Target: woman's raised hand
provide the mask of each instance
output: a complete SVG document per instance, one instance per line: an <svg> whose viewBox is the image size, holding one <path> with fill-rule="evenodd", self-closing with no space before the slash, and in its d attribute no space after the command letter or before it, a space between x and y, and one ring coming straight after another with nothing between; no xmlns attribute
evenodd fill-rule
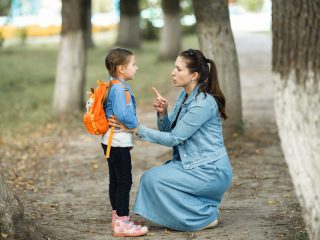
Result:
<svg viewBox="0 0 320 240"><path fill-rule="evenodd" d="M155 87L152 87L152 90L156 97L156 98L153 103L153 105L156 111L158 111L161 116L164 116L167 112L168 105L168 101L161 95Z"/></svg>

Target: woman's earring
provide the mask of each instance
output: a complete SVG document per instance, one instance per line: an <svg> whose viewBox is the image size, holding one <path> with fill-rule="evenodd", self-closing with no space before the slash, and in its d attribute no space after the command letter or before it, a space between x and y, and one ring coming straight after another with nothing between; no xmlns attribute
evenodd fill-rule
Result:
<svg viewBox="0 0 320 240"><path fill-rule="evenodd" d="M194 83L194 80L191 80L192 83Z"/></svg>

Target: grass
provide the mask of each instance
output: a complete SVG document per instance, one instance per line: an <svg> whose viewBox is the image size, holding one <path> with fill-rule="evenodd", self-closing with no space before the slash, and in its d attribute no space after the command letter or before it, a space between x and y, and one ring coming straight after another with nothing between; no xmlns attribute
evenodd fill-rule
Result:
<svg viewBox="0 0 320 240"><path fill-rule="evenodd" d="M29 128L29 125L36 125L41 124L51 119L51 102L53 91L57 53L57 49L48 47L44 48L39 46L35 48L24 47L8 48L0 52L0 70L1 74L0 85L0 106L1 110L0 121L0 129L1 133L14 131L18 131Z"/></svg>
<svg viewBox="0 0 320 240"><path fill-rule="evenodd" d="M0 50L0 107L1 111L0 118L0 136L4 134L13 134L16 132L24 132L33 131L41 127L46 123L54 123L54 119L52 113L52 101L57 61L58 48L58 44L44 45L31 45L10 47ZM138 107L142 107L151 104L153 98L151 90L151 86L155 86L164 94L172 87L170 74L175 60L163 62L157 61L159 41L143 42L142 50L133 50L136 56L139 69L134 80L130 82L137 100ZM108 76L104 66L104 60L106 52L113 44L99 41L94 49L88 51L88 55L86 79L85 89L96 86L96 79L106 79ZM198 45L195 34L182 39L184 48L196 48ZM81 125L80 116L77 116L71 120Z"/></svg>
<svg viewBox="0 0 320 240"><path fill-rule="evenodd" d="M309 238L307 233L304 229L303 231L297 232L298 231L293 231L289 233L282 239L284 240L309 240Z"/></svg>

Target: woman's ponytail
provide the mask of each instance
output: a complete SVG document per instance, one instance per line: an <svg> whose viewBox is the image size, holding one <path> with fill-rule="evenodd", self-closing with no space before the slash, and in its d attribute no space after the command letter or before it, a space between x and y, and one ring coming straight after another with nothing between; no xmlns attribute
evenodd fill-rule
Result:
<svg viewBox="0 0 320 240"><path fill-rule="evenodd" d="M227 115L225 109L226 102L223 94L220 88L218 78L217 69L215 64L213 60L205 58L204 54L199 50L191 49L184 51L178 55L188 59L186 64L191 73L198 72L200 76L198 81L199 91L200 92L211 94L215 99L217 103L220 114L223 119L227 119Z"/></svg>
<svg viewBox="0 0 320 240"><path fill-rule="evenodd" d="M227 119L227 115L225 109L226 102L225 99L224 95L220 87L218 78L217 69L215 64L213 60L209 59L206 59L206 63L207 61L210 65L210 69L207 81L208 81L207 86L207 92L214 96L214 97L216 100L218 105L219 111L223 119L225 120Z"/></svg>

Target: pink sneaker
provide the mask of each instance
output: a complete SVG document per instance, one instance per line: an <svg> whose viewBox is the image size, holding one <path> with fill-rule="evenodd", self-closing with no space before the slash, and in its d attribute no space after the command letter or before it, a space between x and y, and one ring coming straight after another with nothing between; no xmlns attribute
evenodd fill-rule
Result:
<svg viewBox="0 0 320 240"><path fill-rule="evenodd" d="M116 219L117 213L116 215L116 210L112 210L112 223L111 221L112 225L112 229L114 229L115 217ZM134 221L131 219L132 222L136 225L140 226L138 222Z"/></svg>
<svg viewBox="0 0 320 240"><path fill-rule="evenodd" d="M114 226L116 215L117 217L116 210L112 210L112 223L111 221L112 227L112 231L114 228ZM140 226L138 222L134 221L131 219L132 222L136 225Z"/></svg>
<svg viewBox="0 0 320 240"><path fill-rule="evenodd" d="M116 215L115 214L115 218L113 232L113 236L118 237L135 237L144 235L148 232L148 228L145 226L136 225L130 218L131 217L125 216L120 217Z"/></svg>
<svg viewBox="0 0 320 240"><path fill-rule="evenodd" d="M111 221L112 225L112 229L114 229L114 225L116 214L116 210L112 210L112 223Z"/></svg>

